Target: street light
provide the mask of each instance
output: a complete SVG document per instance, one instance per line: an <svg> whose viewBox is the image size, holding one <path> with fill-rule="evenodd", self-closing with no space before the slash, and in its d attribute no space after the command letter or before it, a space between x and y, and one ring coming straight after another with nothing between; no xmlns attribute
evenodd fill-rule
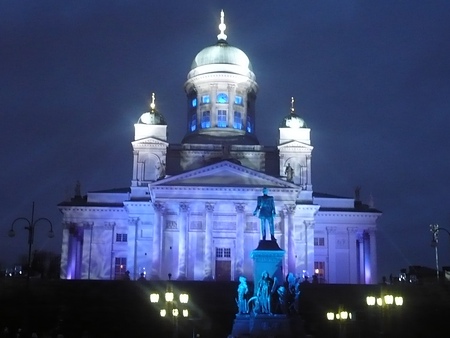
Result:
<svg viewBox="0 0 450 338"><path fill-rule="evenodd" d="M438 247L438 234L440 230L444 231L445 232L450 236L450 232L446 229L441 227L440 228L438 224L430 224L430 230L432 234L431 246L435 248L435 252L436 268L437 281L439 282L439 266Z"/></svg>
<svg viewBox="0 0 450 338"><path fill-rule="evenodd" d="M175 329L173 333L173 337L178 337L178 319L180 315L185 318L189 317L189 312L188 308L189 296L187 293L182 293L178 294L178 299L170 287L167 290L164 294L164 304L158 306L161 296L157 293L150 293L150 302L159 308L159 312L161 317L171 318Z"/></svg>
<svg viewBox="0 0 450 338"><path fill-rule="evenodd" d="M48 235L49 238L53 238L54 234L52 225L51 221L47 218L43 217L34 220L34 203L33 201L32 208L31 220L24 217L18 217L12 222L11 227L8 233L8 237L15 237L14 225L19 221L24 221L29 225L23 228L28 231L28 266L27 281L30 277L31 267L31 255L32 247L34 242L35 226L40 222L45 221L50 225L50 229Z"/></svg>
<svg viewBox="0 0 450 338"><path fill-rule="evenodd" d="M391 294L385 294L384 296L376 297L372 295L366 296L366 304L371 308L375 308L379 309L379 315L380 315L378 324L379 326L379 331L380 335L384 335L385 319L385 311L388 311L392 309L399 308L403 305L403 297L398 295L395 296Z"/></svg>
<svg viewBox="0 0 450 338"><path fill-rule="evenodd" d="M342 309L339 310L339 311L335 313L331 311L326 313L327 320L331 322L337 322L339 325L339 337L346 337L346 326L348 320L352 320L352 313Z"/></svg>

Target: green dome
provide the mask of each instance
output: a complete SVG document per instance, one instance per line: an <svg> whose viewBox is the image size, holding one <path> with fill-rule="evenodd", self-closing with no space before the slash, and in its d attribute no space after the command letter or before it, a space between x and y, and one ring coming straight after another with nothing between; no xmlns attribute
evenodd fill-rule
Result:
<svg viewBox="0 0 450 338"><path fill-rule="evenodd" d="M219 40L216 45L210 46L205 48L197 54L192 64L191 69L194 69L201 66L213 64L230 64L235 65L246 68L252 71L252 67L249 59L245 53L241 50L228 44L225 40Z"/></svg>

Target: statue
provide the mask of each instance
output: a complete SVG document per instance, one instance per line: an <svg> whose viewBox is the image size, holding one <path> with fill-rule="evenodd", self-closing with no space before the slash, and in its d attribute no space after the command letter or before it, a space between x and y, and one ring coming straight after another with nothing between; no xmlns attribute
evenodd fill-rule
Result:
<svg viewBox="0 0 450 338"><path fill-rule="evenodd" d="M285 170L286 180L289 182L293 182L294 173L294 169L290 166L290 163L288 163L286 168Z"/></svg>
<svg viewBox="0 0 450 338"><path fill-rule="evenodd" d="M258 306L260 307L256 310L260 313L267 314L271 314L271 296L274 291L276 287L276 278L272 279L267 271L263 271L261 278L258 283L256 291L256 298Z"/></svg>
<svg viewBox="0 0 450 338"><path fill-rule="evenodd" d="M262 239L266 241L266 222L268 223L272 242L273 241L276 241L274 234L274 218L276 214L274 200L272 196L268 196L268 189L263 187L263 196L258 196L257 201L257 205L253 215L256 216L259 210L259 216L261 224L261 231Z"/></svg>
<svg viewBox="0 0 450 338"><path fill-rule="evenodd" d="M245 297L248 291L248 287L247 282L245 277L242 276L238 278L240 283L237 290L238 296L237 300L236 301L238 308L238 314L244 314L248 313L248 308L247 303Z"/></svg>

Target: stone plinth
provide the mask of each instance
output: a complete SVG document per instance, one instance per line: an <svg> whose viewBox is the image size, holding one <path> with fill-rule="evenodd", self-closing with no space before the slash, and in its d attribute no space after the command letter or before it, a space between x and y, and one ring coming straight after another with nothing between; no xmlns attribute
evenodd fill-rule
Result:
<svg viewBox="0 0 450 338"><path fill-rule="evenodd" d="M287 338L294 337L299 338L304 337L304 333L302 329L302 325L299 317L289 317L285 315L277 315L261 314L253 315L247 314L249 315L236 315L234 322L232 334L228 337L238 338L243 337L268 337Z"/></svg>
<svg viewBox="0 0 450 338"><path fill-rule="evenodd" d="M278 285L282 285L284 281L283 273L282 268L282 262L285 252L278 245L276 241L261 240L257 248L251 252L251 257L253 260L253 276L255 284L259 281L263 272L266 271L268 272L271 278L276 277Z"/></svg>

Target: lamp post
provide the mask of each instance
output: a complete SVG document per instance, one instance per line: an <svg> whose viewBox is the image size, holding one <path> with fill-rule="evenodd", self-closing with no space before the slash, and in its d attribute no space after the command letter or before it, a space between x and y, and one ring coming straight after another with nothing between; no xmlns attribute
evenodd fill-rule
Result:
<svg viewBox="0 0 450 338"><path fill-rule="evenodd" d="M164 303L161 305L159 305L160 299L161 298L159 293L150 293L150 302L156 306L159 311L160 316L163 318L169 318L172 320L172 324L174 328L173 333L174 338L178 337L178 323L179 317L187 318L189 315L188 305L189 299L189 294L185 293L179 293L178 296L174 293L169 286L164 295Z"/></svg>
<svg viewBox="0 0 450 338"><path fill-rule="evenodd" d="M391 294L386 294L381 297L377 297L370 295L366 297L366 304L371 308L375 308L375 307L379 309L381 318L379 318L379 335L382 336L384 335L384 330L385 324L384 326L385 316L385 310L389 311L394 309L403 306L403 297L398 295L395 296Z"/></svg>
<svg viewBox="0 0 450 338"><path fill-rule="evenodd" d="M339 309L339 311L335 313L336 312L331 311L326 314L327 319L330 323L337 322L339 326L339 338L343 338L346 337L346 325L348 320L352 320L352 313L347 311L343 309Z"/></svg>
<svg viewBox="0 0 450 338"><path fill-rule="evenodd" d="M12 222L11 227L8 233L8 237L14 237L15 235L14 227L17 222L22 221L26 222L27 226L23 228L28 231L28 261L27 282L30 278L31 266L31 257L32 247L34 242L35 226L40 222L44 221L49 224L50 228L48 235L49 239L54 237L53 227L51 222L48 218L42 217L34 220L34 201L32 205L32 209L31 220L24 217L18 217Z"/></svg>
<svg viewBox="0 0 450 338"><path fill-rule="evenodd" d="M445 232L450 236L450 232L446 229L441 227L440 228L438 224L430 224L430 230L432 234L431 246L435 248L436 271L437 280L439 283L439 266L438 247L438 235L440 230L444 231Z"/></svg>

